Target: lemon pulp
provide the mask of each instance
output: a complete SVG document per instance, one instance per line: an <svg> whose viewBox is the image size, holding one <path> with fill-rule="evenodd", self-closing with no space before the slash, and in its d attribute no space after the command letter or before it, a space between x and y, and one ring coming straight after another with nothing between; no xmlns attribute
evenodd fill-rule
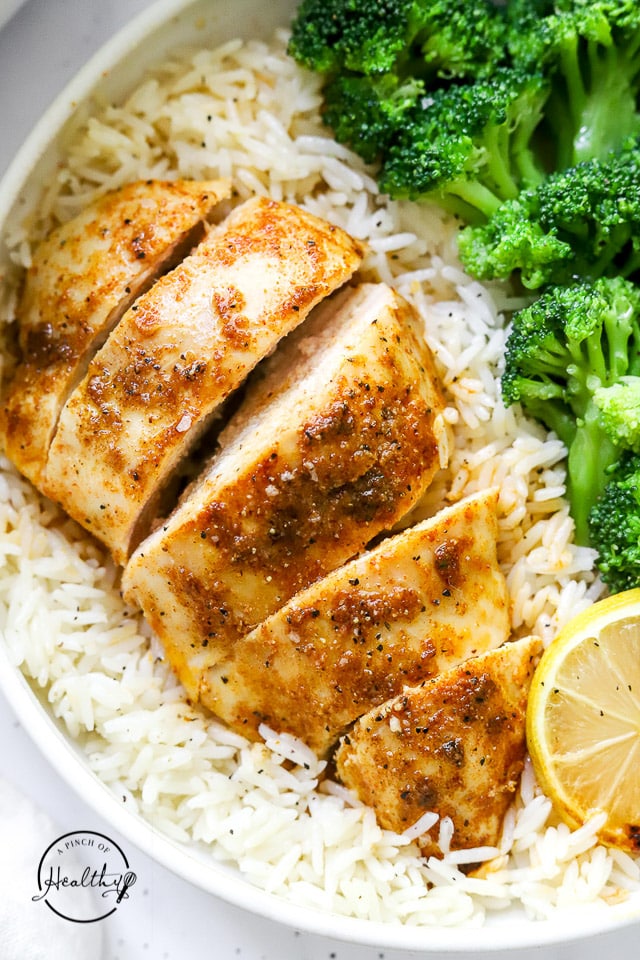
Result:
<svg viewBox="0 0 640 960"><path fill-rule="evenodd" d="M598 835L603 842L633 851L640 851L640 590L633 590L596 603L569 623L546 650L534 675L527 712L528 746L539 781L561 816L572 826L580 826L594 814L603 811L607 818Z"/></svg>

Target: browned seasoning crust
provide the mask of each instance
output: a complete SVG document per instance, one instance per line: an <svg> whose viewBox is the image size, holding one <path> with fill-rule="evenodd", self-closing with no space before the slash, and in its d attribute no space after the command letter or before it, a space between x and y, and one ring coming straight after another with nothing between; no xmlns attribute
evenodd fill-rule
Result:
<svg viewBox="0 0 640 960"><path fill-rule="evenodd" d="M451 850L498 844L503 820L518 783L525 756L525 719L527 696L536 659L543 648L540 639L531 636L472 659L416 687L411 688L360 719L342 741L336 756L337 773L344 784L375 811L380 825L400 833L413 824L428 810L452 818L454 829ZM439 855L437 824L431 833L420 838L419 844L424 855Z"/></svg>
<svg viewBox="0 0 640 960"><path fill-rule="evenodd" d="M355 719L401 692L405 685L414 685L461 661L502 644L509 634L508 598L505 579L498 567L496 552L496 490L472 496L388 540L311 585L233 646L231 656L206 672L201 691L202 702L237 731L257 740L261 722L302 739L320 755L324 755Z"/></svg>
<svg viewBox="0 0 640 960"><path fill-rule="evenodd" d="M44 491L111 548L114 558L122 564L147 530L146 523L171 472L194 445L222 403L244 380L252 368L326 296L350 278L361 259L361 246L339 229L293 205L255 198L237 207L190 255L134 303L93 360L84 379L64 409L51 449L43 485Z"/></svg>
<svg viewBox="0 0 640 960"><path fill-rule="evenodd" d="M230 194L230 181L196 182L137 181L105 195L69 222L56 229L39 245L27 274L18 313L21 360L0 411L0 430L7 455L31 481L40 486L49 448L61 410L71 391L84 375L89 358L131 303L166 269L186 252L183 246L201 236L202 222L214 206Z"/></svg>
<svg viewBox="0 0 640 960"><path fill-rule="evenodd" d="M375 810L381 825L402 831L429 808L455 820L454 847L495 844L524 757L524 706L538 641L521 641L479 658L478 653L501 645L508 632L507 588L497 566L494 491L473 498L357 557L376 534L393 526L419 500L444 458L443 400L433 363L413 310L382 284L347 291L319 310L317 318L271 361L222 436L222 450L171 517L141 546L124 573L125 595L141 605L187 691L236 729L256 739L261 722L300 737L321 755L361 716L338 750L337 769L344 782ZM360 245L341 231L292 206L255 198L212 231L190 256L183 258L213 206L230 194L230 184L146 181L110 193L41 244L27 277L20 308L20 364L0 412L0 429L7 453L23 473L110 547L117 562L125 562L162 485L192 446L221 402L309 311L353 274L363 254ZM348 326L339 359L320 371L306 361L323 338L334 314L371 310L365 324ZM423 852L437 852L433 840L423 838Z"/></svg>
<svg viewBox="0 0 640 960"><path fill-rule="evenodd" d="M221 438L222 449L208 472L166 524L143 544L126 567L123 584L128 597L136 600L162 639L169 659L192 697L199 696L205 670L229 655L233 643L281 606L291 596L359 552L381 530L390 528L418 500L440 465L436 422L444 406L430 356L410 307L385 285L365 285L321 306L308 327L297 332L274 357Z"/></svg>

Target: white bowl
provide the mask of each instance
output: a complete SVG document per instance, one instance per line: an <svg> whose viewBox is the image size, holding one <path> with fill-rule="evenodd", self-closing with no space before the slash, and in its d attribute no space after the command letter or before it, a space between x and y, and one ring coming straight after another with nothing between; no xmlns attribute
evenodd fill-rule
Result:
<svg viewBox="0 0 640 960"><path fill-rule="evenodd" d="M0 28L9 20L26 1L27 0L0 0Z"/></svg>
<svg viewBox="0 0 640 960"><path fill-rule="evenodd" d="M23 725L59 773L79 795L131 842L170 870L212 894L265 917L311 932L357 943L429 953L461 950L465 953L557 943L615 929L640 919L640 894L633 894L626 903L613 906L607 913L581 914L576 920L563 915L549 921L525 921L520 913L498 914L483 929L422 928L379 923L333 915L289 904L286 900L255 888L236 870L207 861L196 849L175 842L155 830L146 820L126 809L105 785L91 772L81 751L57 723L45 703L39 699L20 672L10 663L4 645L0 642L0 684ZM65 134L70 124L86 114L89 97L98 90L105 100L116 101L139 82L147 68L162 59L171 48L208 41L221 42L236 36L267 36L276 25L287 25L296 5L295 0L234 0L231 6L220 0L160 0L101 49L80 72L46 112L12 163L0 185L0 276L2 267L2 236L13 220L33 205L61 155Z"/></svg>

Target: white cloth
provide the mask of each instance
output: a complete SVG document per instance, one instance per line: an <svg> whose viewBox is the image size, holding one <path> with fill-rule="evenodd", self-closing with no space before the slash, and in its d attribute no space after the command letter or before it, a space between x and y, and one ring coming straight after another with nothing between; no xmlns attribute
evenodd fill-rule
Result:
<svg viewBox="0 0 640 960"><path fill-rule="evenodd" d="M103 937L102 923L74 923L59 917L42 901L33 901L32 897L38 893L37 878L38 865L45 850L63 831L57 828L49 817L11 784L0 778L0 957L4 960L101 960ZM85 888L78 891L78 896L92 899L93 895L90 889Z"/></svg>

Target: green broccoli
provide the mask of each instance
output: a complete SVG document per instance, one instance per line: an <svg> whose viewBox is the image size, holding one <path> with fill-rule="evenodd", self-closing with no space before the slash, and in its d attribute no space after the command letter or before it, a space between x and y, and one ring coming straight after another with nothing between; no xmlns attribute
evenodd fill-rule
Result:
<svg viewBox="0 0 640 960"><path fill-rule="evenodd" d="M539 171L529 143L548 92L546 81L534 71L504 72L508 61L506 17L504 8L485 0L303 0L293 23L288 52L302 64L325 74L323 119L333 130L337 139L348 144L367 162L382 161L381 186L394 197L429 197L474 220L483 219L506 197L515 196L521 185L539 182Z"/></svg>
<svg viewBox="0 0 640 960"><path fill-rule="evenodd" d="M490 0L423 0L422 6L428 10L429 18L420 36L421 47L420 56L416 61L418 72L423 75L422 62L426 76L436 76L442 79L489 79L497 67L509 64L509 57L506 42L505 8L495 4Z"/></svg>
<svg viewBox="0 0 640 960"><path fill-rule="evenodd" d="M406 57L424 23L423 4L417 0L313 0L303 0L292 25L289 53L304 66L323 73L344 68L366 75L393 71L398 60Z"/></svg>
<svg viewBox="0 0 640 960"><path fill-rule="evenodd" d="M388 149L389 144L424 94L424 86L421 80L409 79L402 84L394 74L385 74L378 77L339 75L327 83L324 92L325 105L324 121L331 126L337 140L352 145L366 162L371 163Z"/></svg>
<svg viewBox="0 0 640 960"><path fill-rule="evenodd" d="M325 74L325 121L368 162L380 161L380 186L392 196L435 201L472 222L481 222L522 187L535 187L543 172L573 169L592 158L609 163L610 153L640 134L640 4L632 0L510 0L505 4L477 0L303 0L293 22L289 51L301 64ZM503 247L541 250L545 263L557 237L540 222L529 236L506 234ZM565 241L564 260L571 260L573 237L558 237ZM540 283L555 282L564 278L544 271ZM505 212L505 219L521 220L519 209ZM493 105L489 96L492 83L496 85ZM483 278L500 274L480 273Z"/></svg>
<svg viewBox="0 0 640 960"><path fill-rule="evenodd" d="M483 280L508 277L515 271L519 271L522 284L531 290L547 284L569 283L576 277L595 279L616 274L627 277L640 267L640 143L634 141L604 160L586 161L562 172L549 175L536 189L523 191L517 198L501 205L485 225L466 227L459 236L459 250L464 265L473 276Z"/></svg>
<svg viewBox="0 0 640 960"><path fill-rule="evenodd" d="M611 441L640 455L640 376L634 374L621 377L619 381L607 387L600 387L594 393L594 402L600 413L600 420ZM630 364L630 369L640 369L639 358L635 357L635 363Z"/></svg>
<svg viewBox="0 0 640 960"><path fill-rule="evenodd" d="M380 177L381 188L395 198L428 199L472 222L484 221L507 199L516 197L523 185L533 186L543 181L544 173L536 152L534 137L548 92L548 83L541 75L502 68L495 72L491 81L456 85L424 97L413 109L408 109L396 136L389 139Z"/></svg>
<svg viewBox="0 0 640 960"><path fill-rule="evenodd" d="M591 511L589 519L589 530L591 543L598 553L597 565L603 580L613 593L640 586L640 454L627 452L609 469L606 486L600 498Z"/></svg>
<svg viewBox="0 0 640 960"><path fill-rule="evenodd" d="M354 73L364 75L395 73L399 79L432 75L447 77L489 76L496 64L504 62L507 55L503 11L488 0L338 0L303 0L293 21L289 52L299 63L322 73Z"/></svg>
<svg viewBox="0 0 640 960"><path fill-rule="evenodd" d="M506 7L506 13L507 23L513 35L509 39L509 50L513 49L514 43L517 44L518 35L526 37L527 33L538 24L541 19L554 13L556 6L555 0L508 0Z"/></svg>
<svg viewBox="0 0 640 960"><path fill-rule="evenodd" d="M509 47L514 60L526 69L542 70L553 82L553 90L545 111L555 155L554 167L561 170L586 160L605 157L610 151L617 149L626 138L640 134L640 114L638 110L638 97L640 93L640 5L634 0L560 0L552 5L539 0L532 6L519 0L517 4L509 3L511 27Z"/></svg>
<svg viewBox="0 0 640 960"><path fill-rule="evenodd" d="M502 391L505 404L520 403L524 410L553 430L568 448L568 492L578 542L587 543L589 539L589 512L606 486L606 469L620 458L621 447L610 438L593 396L598 389L611 387L637 368L640 345L640 289L624 279L617 277L549 289L529 307L515 314L506 346Z"/></svg>

